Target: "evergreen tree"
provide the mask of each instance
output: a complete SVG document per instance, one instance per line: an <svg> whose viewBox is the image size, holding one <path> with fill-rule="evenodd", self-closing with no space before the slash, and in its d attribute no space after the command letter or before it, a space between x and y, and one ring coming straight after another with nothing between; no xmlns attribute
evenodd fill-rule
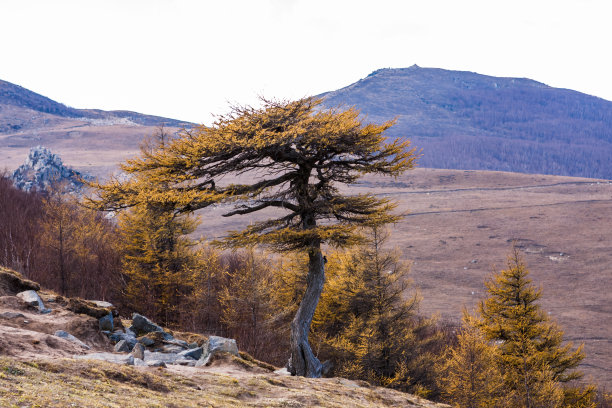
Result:
<svg viewBox="0 0 612 408"><path fill-rule="evenodd" d="M486 340L473 317L464 312L463 324L460 332L457 337L457 344L447 349L446 356L439 364L436 370L438 374L438 381L444 401L449 403L458 408L492 408L505 406L503 377L499 365L499 349Z"/></svg>
<svg viewBox="0 0 612 408"><path fill-rule="evenodd" d="M518 249L514 248L512 255L508 259L508 269L502 271L486 284L489 296L479 306L481 321L480 327L487 340L496 342L500 351L500 363L504 374L505 384L512 402L513 407L559 407L563 399L563 394L560 384L581 377L581 372L574 370L584 357L582 346L572 352L572 344L562 345L563 333L556 324L552 322L537 302L541 295L541 291L535 288L528 277L528 271L520 256Z"/></svg>

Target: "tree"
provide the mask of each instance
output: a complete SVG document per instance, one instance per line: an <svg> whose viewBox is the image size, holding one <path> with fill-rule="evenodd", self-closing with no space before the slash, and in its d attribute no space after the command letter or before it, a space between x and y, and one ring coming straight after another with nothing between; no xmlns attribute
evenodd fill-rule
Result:
<svg viewBox="0 0 612 408"><path fill-rule="evenodd" d="M127 173L143 175L124 182L115 179L100 188L101 202L106 209L121 208L153 201L172 206L176 212L189 212L220 203L234 203L235 207L224 216L248 214L271 208L280 213L279 217L252 224L242 231L232 232L222 243L229 248L263 243L281 251L304 250L308 256L307 288L291 326L291 356L287 366L292 374L319 378L324 368L312 351L308 341L310 326L325 280L322 245L345 246L360 242L359 226L395 221L399 218L390 212L395 206L386 199L367 194L351 196L340 191L339 186L356 182L362 175L371 173L396 176L413 167L415 159L414 150L407 150L409 142L398 139L387 144L383 133L394 123L390 121L380 125L364 124L357 110L321 109L321 100L306 98L291 102L263 101L263 108L234 107L231 113L220 117L212 127L201 126L191 130L185 130L180 137L140 158L129 161L123 168ZM150 182L152 189L145 191L139 187L143 177ZM231 177L239 177L236 183L224 182Z"/></svg>
<svg viewBox="0 0 612 408"><path fill-rule="evenodd" d="M369 229L366 243L346 251L335 251L331 253L328 264L329 274L313 324L315 337L322 346L322 353L330 355L334 364L333 374L349 378L366 380L372 383L415 393L425 396L433 391L433 364L435 359L428 347L440 337L432 328L434 319L422 319L416 315L419 299L417 291L408 296L411 283L408 276L409 264L400 261L398 252L384 248L388 237L388 231L379 225Z"/></svg>
<svg viewBox="0 0 612 408"><path fill-rule="evenodd" d="M514 407L532 407L559 406L563 397L560 384L582 377L581 373L574 370L584 357L582 346L572 352L572 343L563 345L563 332L537 304L542 292L535 288L528 277L528 271L520 256L518 249L514 248L507 265L508 269L501 271L486 284L489 295L479 306L479 312L482 320L480 326L487 340L497 342L500 352L500 363L504 373L505 383Z"/></svg>
<svg viewBox="0 0 612 408"><path fill-rule="evenodd" d="M502 374L499 365L499 349L486 340L478 327L478 322L465 311L462 328L457 337L457 344L447 349L446 356L439 364L436 370L438 374L438 381L445 401L459 408L491 408L504 406L503 391L504 384Z"/></svg>

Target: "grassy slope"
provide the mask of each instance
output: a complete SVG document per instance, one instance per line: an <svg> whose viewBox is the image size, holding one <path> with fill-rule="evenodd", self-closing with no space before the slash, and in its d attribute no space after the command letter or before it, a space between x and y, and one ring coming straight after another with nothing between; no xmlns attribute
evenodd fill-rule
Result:
<svg viewBox="0 0 612 408"><path fill-rule="evenodd" d="M237 370L230 367L227 372L180 367L170 369L121 366L103 362L66 360L20 362L8 357L0 357L0 406L5 407L174 407L307 407L315 406L328 407L381 407L390 406L443 407L408 394L338 378L316 380Z"/></svg>

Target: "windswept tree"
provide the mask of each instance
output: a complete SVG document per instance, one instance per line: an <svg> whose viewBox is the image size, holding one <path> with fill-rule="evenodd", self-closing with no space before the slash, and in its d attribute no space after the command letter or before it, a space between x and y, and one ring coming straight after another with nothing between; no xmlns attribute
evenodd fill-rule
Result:
<svg viewBox="0 0 612 408"><path fill-rule="evenodd" d="M224 216L249 214L271 208L277 209L278 217L252 224L243 230L231 232L221 243L230 248L264 243L278 251L305 250L308 258L307 287L291 326L291 356L287 367L292 374L313 377L320 377L324 368L311 349L308 338L311 323L325 280L322 245L345 246L361 242L359 227L396 221L399 217L391 213L394 206L389 200L369 194L349 195L339 190L342 185L354 183L362 176L369 173L396 176L413 167L416 156L405 139L387 143L383 133L394 124L392 120L379 125L364 123L357 110L322 109L320 99L306 98L290 102L263 101L262 108L234 107L230 115L220 116L212 127L201 126L184 132L181 136L123 166L126 172L140 175L124 182L115 179L100 187L101 204L108 210L154 202L172 206L176 212L189 212L220 203L233 203L235 207ZM147 189L141 186L146 179Z"/></svg>

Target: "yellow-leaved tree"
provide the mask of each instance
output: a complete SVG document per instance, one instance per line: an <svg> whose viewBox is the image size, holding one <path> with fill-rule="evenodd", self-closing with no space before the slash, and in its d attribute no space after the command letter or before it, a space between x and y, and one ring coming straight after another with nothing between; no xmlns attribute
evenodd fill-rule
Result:
<svg viewBox="0 0 612 408"><path fill-rule="evenodd" d="M234 107L230 114L221 117L210 127L202 126L186 131L178 138L147 152L140 158L132 160L121 168L136 177L123 181L115 179L99 187L101 206L110 209L153 203L171 208L177 213L184 213L221 203L232 203L235 207L224 216L249 214L266 209L274 209L277 216L232 233L222 242L227 248L263 244L279 251L303 251L308 255L307 286L291 325L289 372L295 375L320 377L325 368L313 353L308 340L311 322L325 281L325 266L322 251L322 245L346 246L361 242L360 226L389 222L398 219L391 212L394 206L389 200L369 194L349 195L340 191L340 186L356 182L362 176L369 173L396 176L413 167L415 159L414 150L408 150L409 142L399 139L388 143L383 133L393 125L392 121L380 125L364 124L357 110L322 109L321 100L306 98L295 101L281 102L263 100L262 108ZM138 186L146 180L149 188L145 190Z"/></svg>

